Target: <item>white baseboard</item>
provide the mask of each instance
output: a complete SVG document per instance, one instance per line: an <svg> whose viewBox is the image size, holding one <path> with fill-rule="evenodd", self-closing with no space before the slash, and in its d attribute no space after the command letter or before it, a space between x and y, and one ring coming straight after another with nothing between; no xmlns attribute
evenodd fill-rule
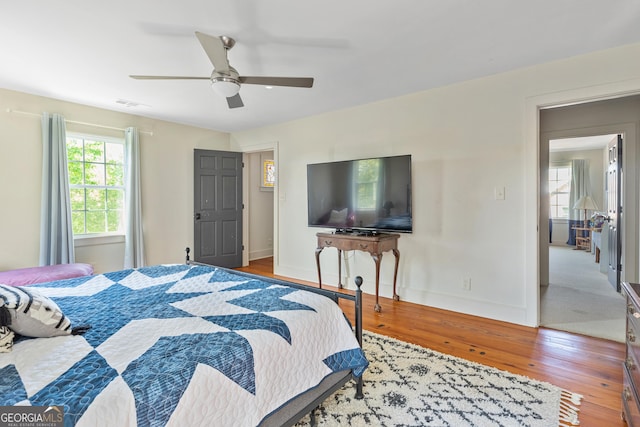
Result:
<svg viewBox="0 0 640 427"><path fill-rule="evenodd" d="M269 249L266 249L255 251L249 253L249 260L251 261L259 259L273 256L273 249L271 248L267 248Z"/></svg>

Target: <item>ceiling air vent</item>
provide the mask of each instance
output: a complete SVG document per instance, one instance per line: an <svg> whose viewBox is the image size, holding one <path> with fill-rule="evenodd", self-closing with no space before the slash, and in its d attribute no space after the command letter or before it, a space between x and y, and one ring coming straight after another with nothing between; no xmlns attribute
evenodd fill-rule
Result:
<svg viewBox="0 0 640 427"><path fill-rule="evenodd" d="M123 99L118 99L117 98L116 103L124 106L129 108L130 107L149 106L137 102Z"/></svg>

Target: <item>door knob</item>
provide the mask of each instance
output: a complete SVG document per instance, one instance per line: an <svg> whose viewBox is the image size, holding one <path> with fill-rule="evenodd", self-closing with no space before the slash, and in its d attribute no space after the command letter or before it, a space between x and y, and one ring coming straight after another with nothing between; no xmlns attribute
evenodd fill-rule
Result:
<svg viewBox="0 0 640 427"><path fill-rule="evenodd" d="M199 220L201 219L201 215L200 213L196 213L195 216L195 220Z"/></svg>

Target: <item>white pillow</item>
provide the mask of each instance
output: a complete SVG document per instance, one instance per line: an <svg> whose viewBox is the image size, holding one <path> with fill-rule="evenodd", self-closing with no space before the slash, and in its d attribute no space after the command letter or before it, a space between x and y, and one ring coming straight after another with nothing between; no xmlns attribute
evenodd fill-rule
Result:
<svg viewBox="0 0 640 427"><path fill-rule="evenodd" d="M348 208L344 208L344 209L337 211L339 210L333 210L331 211L329 221L328 219L328 224L343 225L346 223L347 216L348 212Z"/></svg>
<svg viewBox="0 0 640 427"><path fill-rule="evenodd" d="M4 314L0 313L0 326L7 326L14 332L21 335L31 337L48 337L68 335L72 334L71 322L62 312L56 303L33 288L28 286L14 287L0 284L0 301L3 305L2 310Z"/></svg>

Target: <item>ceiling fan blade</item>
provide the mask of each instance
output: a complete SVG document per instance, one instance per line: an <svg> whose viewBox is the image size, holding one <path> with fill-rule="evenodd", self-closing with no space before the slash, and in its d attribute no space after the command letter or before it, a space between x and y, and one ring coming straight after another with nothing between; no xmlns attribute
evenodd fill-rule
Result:
<svg viewBox="0 0 640 427"><path fill-rule="evenodd" d="M203 77L181 76L160 76L138 75L130 75L129 77L134 79L145 80L210 80L212 77Z"/></svg>
<svg viewBox="0 0 640 427"><path fill-rule="evenodd" d="M223 74L229 74L229 63L227 57L227 51L221 38L212 36L196 31L196 35L199 41L213 65L216 72Z"/></svg>
<svg viewBox="0 0 640 427"><path fill-rule="evenodd" d="M235 95L227 98L227 102L230 109L235 108L243 107L244 105L239 93Z"/></svg>
<svg viewBox="0 0 640 427"><path fill-rule="evenodd" d="M255 84L269 86L284 86L306 88L311 88L315 79L306 77L267 77L245 76L241 76L237 79L242 83L249 84Z"/></svg>

